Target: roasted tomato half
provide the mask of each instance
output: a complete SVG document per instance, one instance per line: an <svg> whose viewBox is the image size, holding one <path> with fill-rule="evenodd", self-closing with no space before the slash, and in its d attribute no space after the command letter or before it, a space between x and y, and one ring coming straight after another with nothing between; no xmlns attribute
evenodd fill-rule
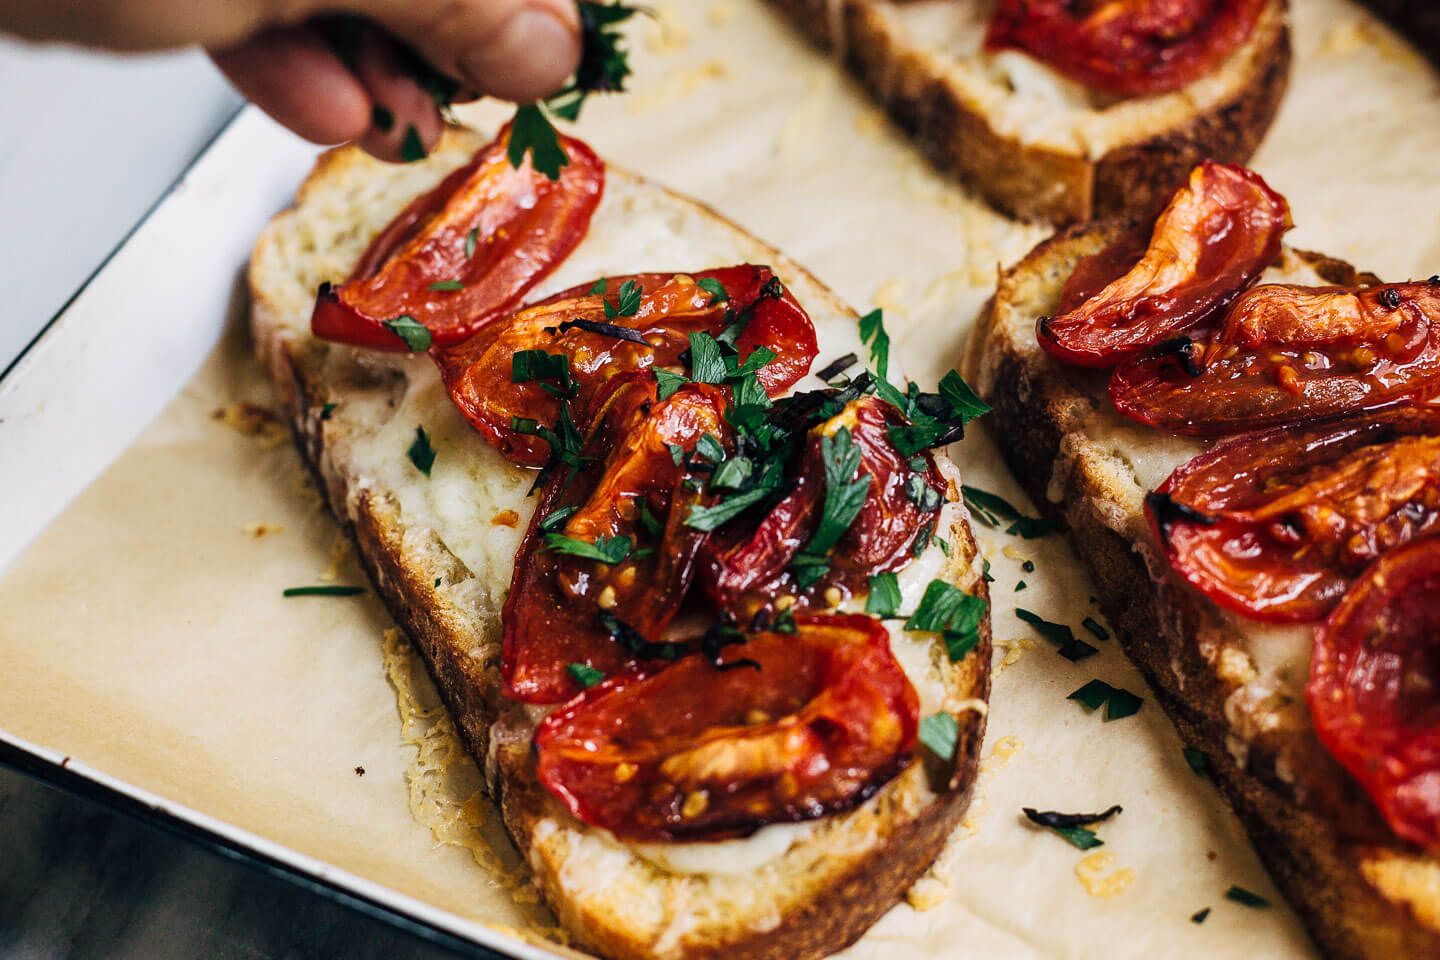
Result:
<svg viewBox="0 0 1440 960"><path fill-rule="evenodd" d="M1194 170L1155 223L1147 248L1140 248L1137 231L1127 232L1110 246L1081 261L1064 288L1056 316L1039 320L1036 334L1041 345L1063 363L1105 368L1214 317L1254 282L1280 254L1282 236L1292 225L1287 202L1256 174L1244 168L1207 161Z"/></svg>
<svg viewBox="0 0 1440 960"><path fill-rule="evenodd" d="M1323 618L1363 570L1385 553L1440 528L1440 411L1403 409L1343 423L1286 427L1227 440L1178 469L1147 502L1147 514L1176 572L1224 607L1266 621L1314 621Z"/></svg>
<svg viewBox="0 0 1440 960"><path fill-rule="evenodd" d="M888 633L879 622L863 615L799 617L795 634L759 633L723 651L718 665L697 654L648 676L628 675L607 680L546 718L535 736L540 780L580 819L630 841L670 841L743 836L768 823L808 820L856 806L905 767L917 741L919 703L916 692L890 651Z"/></svg>
<svg viewBox="0 0 1440 960"><path fill-rule="evenodd" d="M891 405L873 397L862 397L810 432L799 455L798 474L793 489L753 526L727 525L716 532L702 549L701 584L712 600L742 623L751 623L759 613L773 610L777 601L802 610L814 605L835 606L824 597L834 587L843 597L866 587L867 578L876 573L898 570L912 559L918 536L928 528L932 534L946 495L946 487L928 451L908 461L895 450L888 436L889 427L906 422ZM859 451L851 475L837 478L846 486L866 482L863 503L848 528L827 532L822 530L830 476L845 455L840 445ZM825 570L813 579L803 574L807 562ZM822 556L813 556L818 535Z"/></svg>
<svg viewBox="0 0 1440 960"><path fill-rule="evenodd" d="M1267 4L1262 0L1000 0L987 32L986 46L988 50L1020 49L1077 82L1117 96L1143 96L1176 90L1210 72L1249 38Z"/></svg>
<svg viewBox="0 0 1440 960"><path fill-rule="evenodd" d="M757 374L769 394L779 394L807 373L817 351L814 329L807 315L767 266L744 265L689 274L645 274L607 279L601 294L591 284L564 291L484 329L463 343L433 352L455 404L482 436L517 464L540 465L547 459L548 443L534 436L517 433L511 427L513 417L529 418L552 426L564 402L583 410L607 379L619 372L677 365L689 345L689 333L703 331L718 336L736 321L746 321L735 343L742 361L758 347L772 349L778 356ZM573 398L568 401L554 395L554 384L531 379L515 383L514 355L522 351L541 351L568 358ZM723 300L703 286L700 281L717 281L729 297Z"/></svg>
<svg viewBox="0 0 1440 960"><path fill-rule="evenodd" d="M1414 541L1385 555L1361 577L1316 633L1307 698L1321 743L1364 787L1397 837L1428 847L1440 846L1440 601L1440 537L1432 536Z"/></svg>
<svg viewBox="0 0 1440 960"><path fill-rule="evenodd" d="M1267 285L1252 288L1233 305L1216 333L1160 356L1139 358L1116 369L1110 384L1111 398L1122 415L1172 432L1211 436L1368 410L1440 391L1440 280L1352 289Z"/></svg>
<svg viewBox="0 0 1440 960"><path fill-rule="evenodd" d="M685 526L682 520L701 497L684 484L691 471L685 458L677 465L668 446L673 443L691 452L705 433L724 445L731 441L723 416L728 400L725 389L704 384L688 384L664 401L658 401L654 377L643 371L615 378L597 400L592 426L581 452L587 463L573 474L558 468L550 478L519 553L503 613L503 677L507 696L528 703L555 703L570 698L580 689L568 666L575 663L610 674L639 661L677 656L680 649L659 642L660 636L684 599L705 534Z"/></svg>
<svg viewBox="0 0 1440 960"><path fill-rule="evenodd" d="M517 170L508 161L509 125L494 140L432 190L411 202L371 244L346 282L339 286L321 285L312 317L312 334L321 338L379 350L406 351L408 343L384 324L406 315L429 330L434 344L455 344L517 304L525 292L563 262L584 237L604 189L604 164L585 143L561 136L569 161L557 181L535 171L528 160Z"/></svg>

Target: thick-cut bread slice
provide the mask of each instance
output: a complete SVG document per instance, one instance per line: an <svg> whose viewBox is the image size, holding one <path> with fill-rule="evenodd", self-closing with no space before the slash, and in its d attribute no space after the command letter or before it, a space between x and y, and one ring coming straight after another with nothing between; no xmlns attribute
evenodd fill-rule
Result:
<svg viewBox="0 0 1440 960"><path fill-rule="evenodd" d="M1327 954L1343 958L1440 956L1440 862L1393 838L1363 793L1317 741L1302 695L1314 631L1309 627L1269 628L1225 612L1173 574L1143 517L1143 497L1206 444L1130 423L1117 415L1105 392L1105 374L1061 367L1040 349L1035 336L1036 320L1054 313L1062 286L1079 260L1116 238L1127 225L1113 221L1071 228L1039 246L1019 264L1005 271L973 334L964 366L977 390L996 409L989 424L1010 467L1040 509L1064 519L1128 656L1137 664L1187 743L1208 753L1213 777L1241 819L1271 873ZM1263 281L1346 284L1379 282L1342 261L1287 249Z"/></svg>
<svg viewBox="0 0 1440 960"><path fill-rule="evenodd" d="M350 148L327 152L300 191L294 208L278 216L259 239L250 269L255 339L335 516L354 536L366 569L391 610L421 650L469 748L479 760L511 836L560 921L583 946L613 958L807 958L823 956L857 939L928 868L968 804L985 724L990 656L988 622L976 651L952 665L937 636L892 630L894 649L921 696L923 713L945 709L959 721L959 745L953 765L921 758L856 809L809 824L770 826L744 841L631 848L573 819L537 781L530 738L538 713L501 698L499 612L509 583L515 550L534 503L524 495L534 474L508 464L473 432L452 406L428 358L376 354L316 341L308 336L308 318L317 284L343 279L367 242L416 194L434 184L482 144L475 135L452 129L429 159L409 166L385 166ZM604 198L585 241L534 296L609 275L759 262L770 264L815 320L823 361L859 347L854 314L800 267L707 209L621 170L609 168ZM983 598L986 585L963 505L950 501L939 519L951 552L933 546L899 575L906 603L913 606L929 579L940 576ZM408 462L406 449L422 424L438 454L428 479ZM959 483L954 466L940 458L955 501Z"/></svg>
<svg viewBox="0 0 1440 960"><path fill-rule="evenodd" d="M1286 0L1271 0L1249 40L1214 71L1170 94L1114 100L1087 90L1017 51L990 56L981 49L992 4L966 0L772 0L816 43L835 52L901 126L914 135L929 159L1010 216L1059 224L1151 211L1165 199L1201 159L1242 164L1253 153L1273 119L1288 80L1290 53Z"/></svg>

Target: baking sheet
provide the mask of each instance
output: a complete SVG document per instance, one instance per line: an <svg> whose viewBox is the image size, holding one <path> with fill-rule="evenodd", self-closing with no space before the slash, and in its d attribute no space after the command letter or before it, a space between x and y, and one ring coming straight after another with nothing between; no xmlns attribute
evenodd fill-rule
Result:
<svg viewBox="0 0 1440 960"><path fill-rule="evenodd" d="M197 375L130 447L14 564L0 588L0 728L363 879L476 924L554 935L462 767L440 763L453 744L426 688L374 597L280 599L287 585L362 582L278 427L261 414L272 402L250 354L235 283L254 229L283 202L277 185L297 183L308 152L252 112L217 144L211 194L178 196L166 206L207 210L225 242L193 242L195 223L165 210L96 283L99 287L0 388L0 409L25 414L0 424L5 442L3 542L19 544L114 453L163 398L166 378L142 376L157 363L193 368L224 317L226 335ZM980 529L993 569L997 671L984 768L972 811L923 897L932 908L897 907L848 953L856 957L949 955L1075 957L1192 953L1301 956L1311 949L1212 788L1185 765L1178 740L1153 702L1131 718L1107 724L1064 697L1092 678L1144 692L1111 640L1096 658L1070 665L1013 617L1016 604L1076 627L1092 610L1089 587L1062 538L1020 541ZM634 93L588 106L579 130L603 155L702 199L792 255L858 307L883 306L897 352L923 383L950 367L1000 264L1022 255L1044 232L1006 222L933 173L858 90L754 0L695 0L657 6L657 21L638 30ZM1297 244L1345 256L1388 277L1429 276L1440 262L1440 81L1418 56L1350 2L1307 0L1296 11L1297 68L1279 121L1253 164L1293 202ZM1115 802L1126 811L1098 830L1106 845L1086 854L1024 824L1019 807L1098 810ZM968 482L1021 501L982 430L952 451ZM102 382L119 360L132 372L133 387L80 401L98 388L73 370L88 363ZM1232 883L1275 899L1271 909L1249 909L1222 897ZM464 115L489 128L504 111L481 107ZM86 434L55 436L53 423L82 424ZM188 289L191 315L171 312ZM436 769L460 770L455 782L439 782ZM1189 917L1212 906L1203 926Z"/></svg>

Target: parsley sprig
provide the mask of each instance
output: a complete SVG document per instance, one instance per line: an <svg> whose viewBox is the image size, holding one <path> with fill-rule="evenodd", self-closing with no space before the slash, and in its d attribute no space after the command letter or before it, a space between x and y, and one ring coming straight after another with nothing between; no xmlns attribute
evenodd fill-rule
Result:
<svg viewBox="0 0 1440 960"><path fill-rule="evenodd" d="M821 437L820 444L825 477L825 491L819 522L808 543L792 560L791 568L800 587L805 589L830 570L829 554L854 522L863 506L872 481L868 473L860 473L861 451L847 427L842 426L832 434Z"/></svg>
<svg viewBox="0 0 1440 960"><path fill-rule="evenodd" d="M561 168L570 163L551 118L576 121L588 97L595 93L621 92L631 72L627 51L621 47L622 35L617 26L636 14L637 9L621 2L603 3L579 0L582 46L581 62L571 83L545 100L519 105L512 124L508 155L511 165L518 168L529 153L534 168L552 180L559 178Z"/></svg>

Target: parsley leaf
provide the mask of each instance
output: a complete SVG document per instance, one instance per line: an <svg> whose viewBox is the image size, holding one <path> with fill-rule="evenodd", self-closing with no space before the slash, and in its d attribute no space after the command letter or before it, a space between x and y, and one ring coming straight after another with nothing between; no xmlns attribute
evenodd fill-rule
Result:
<svg viewBox="0 0 1440 960"><path fill-rule="evenodd" d="M1270 906L1270 901L1266 898L1236 885L1232 885L1225 893L1226 898L1246 906L1254 908L1266 908Z"/></svg>
<svg viewBox="0 0 1440 960"><path fill-rule="evenodd" d="M919 729L919 741L943 760L952 760L955 754L958 737L958 724L951 714L943 712L938 712L922 719Z"/></svg>
<svg viewBox="0 0 1440 960"><path fill-rule="evenodd" d="M435 452L423 427L417 427L415 439L407 451L407 456L415 467L429 478L436 456Z"/></svg>
<svg viewBox="0 0 1440 960"><path fill-rule="evenodd" d="M962 419L967 422L989 413L993 409L979 399L972 389L953 368L940 379L938 386L939 397L946 403L954 417Z"/></svg>
<svg viewBox="0 0 1440 960"><path fill-rule="evenodd" d="M1182 751L1184 758L1194 773L1201 775L1206 775L1211 758L1207 752L1195 748L1185 747Z"/></svg>
<svg viewBox="0 0 1440 960"><path fill-rule="evenodd" d="M962 489L962 495L967 506L979 521L991 528L1000 526L1003 520L1015 521L1004 532L1027 539L1043 536L1057 528L1054 522L1045 518L1035 518L1026 516L1002 497L975 487L964 485Z"/></svg>
<svg viewBox="0 0 1440 960"><path fill-rule="evenodd" d="M858 475L862 454L860 447L854 442L848 427L842 427L830 435L821 437L821 451L825 474L826 488L820 521L804 552L816 555L827 555L854 522L864 504L872 479L869 474Z"/></svg>
<svg viewBox="0 0 1440 960"><path fill-rule="evenodd" d="M739 493L713 506L695 506L691 508L685 520L686 527L702 531L712 531L735 517L751 506L763 500L772 492L769 487L758 487L751 490Z"/></svg>
<svg viewBox="0 0 1440 960"><path fill-rule="evenodd" d="M664 523L657 518L650 508L648 499L642 495L637 497L638 505L637 523L642 532L653 538L659 538L664 533Z"/></svg>
<svg viewBox="0 0 1440 960"><path fill-rule="evenodd" d="M1067 699L1077 701L1089 712L1093 712L1102 705L1106 705L1105 722L1122 719L1137 713L1143 704L1143 698L1121 688L1117 688L1097 679L1091 681L1069 695Z"/></svg>
<svg viewBox="0 0 1440 960"><path fill-rule="evenodd" d="M519 104L513 119L507 151L507 156L512 167L519 168L523 164L526 154L530 154L534 169L553 181L559 178L561 168L569 164L569 159L560 144L558 134L539 103Z"/></svg>
<svg viewBox="0 0 1440 960"><path fill-rule="evenodd" d="M890 340L883 323L883 311L878 308L860 318L858 323L860 340L868 347L874 371L879 381L887 381Z"/></svg>
<svg viewBox="0 0 1440 960"><path fill-rule="evenodd" d="M578 510L577 506L572 505L558 508L550 513L539 523L538 528L542 533L548 533L560 529L568 518Z"/></svg>
<svg viewBox="0 0 1440 960"><path fill-rule="evenodd" d="M696 451L699 455L713 463L719 463L725 459L725 451L723 445L714 436L707 432L702 434L696 445Z"/></svg>
<svg viewBox="0 0 1440 960"><path fill-rule="evenodd" d="M893 572L884 572L869 577L869 593L867 597L865 611L883 619L896 617L903 599L898 586L898 575Z"/></svg>
<svg viewBox="0 0 1440 960"><path fill-rule="evenodd" d="M774 360L777 356L776 352L766 347L758 347L750 353L743 364L735 365L735 358L727 356L727 375L731 377L741 377L756 373Z"/></svg>
<svg viewBox="0 0 1440 960"><path fill-rule="evenodd" d="M727 369L718 344L714 337L703 331L689 333L691 375L696 382L712 384L724 384L727 373Z"/></svg>
<svg viewBox="0 0 1440 960"><path fill-rule="evenodd" d="M1190 922L1197 924L1202 924L1208 917L1211 912L1211 908L1207 907L1198 911L1190 917Z"/></svg>
<svg viewBox="0 0 1440 960"><path fill-rule="evenodd" d="M1065 625L1047 621L1030 611L1020 608L1015 609L1016 616L1027 623L1044 639L1057 645L1059 654L1072 662L1076 662L1098 653L1098 648L1075 637L1071 628Z"/></svg>
<svg viewBox="0 0 1440 960"><path fill-rule="evenodd" d="M930 581L917 609L905 623L905 629L935 632L940 632L945 642L948 655L953 662L958 662L976 647L981 639L980 625L988 604L985 600L971 595L944 581L939 579Z"/></svg>
<svg viewBox="0 0 1440 960"><path fill-rule="evenodd" d="M661 400L668 399L682 386L690 381L688 377L660 368L653 368L653 373L657 382L657 397Z"/></svg>
<svg viewBox="0 0 1440 960"><path fill-rule="evenodd" d="M572 662L567 664L566 669L571 678L584 689L588 689L597 685L605 679L605 674L601 671L583 663Z"/></svg>
<svg viewBox="0 0 1440 960"><path fill-rule="evenodd" d="M465 289L465 284L458 280L445 280L432 283L428 286L428 290L437 292L458 291Z"/></svg>
<svg viewBox="0 0 1440 960"><path fill-rule="evenodd" d="M697 282L697 286L711 295L711 299L706 306L710 306L728 301L729 296L723 285L716 279L712 277L701 277Z"/></svg>
<svg viewBox="0 0 1440 960"><path fill-rule="evenodd" d="M631 540L628 536L598 537L594 543L569 537L558 533L547 533L544 538L544 547L557 553L566 554L611 565L620 563L630 554Z"/></svg>
<svg viewBox="0 0 1440 960"><path fill-rule="evenodd" d="M907 496L922 512L929 513L939 510L943 502L943 495L931 485L925 475L921 473L912 473L907 478L905 486L905 492Z"/></svg>
<svg viewBox="0 0 1440 960"><path fill-rule="evenodd" d="M1114 690L1110 685L1096 678L1070 694L1066 699L1080 702L1088 712L1092 712L1102 706Z"/></svg>
<svg viewBox="0 0 1440 960"><path fill-rule="evenodd" d="M429 349L432 342L431 332L409 315L402 315L392 319L383 321L383 325L397 335L412 352L421 352Z"/></svg>
<svg viewBox="0 0 1440 960"><path fill-rule="evenodd" d="M725 461L716 470L711 479L710 484L713 488L734 490L741 488L753 473L753 462L747 458L737 457Z"/></svg>
<svg viewBox="0 0 1440 960"><path fill-rule="evenodd" d="M558 385L559 395L570 396L575 392L575 386L570 378L568 357L563 354L552 354L542 350L524 350L515 352L512 356L512 382L519 383L530 381L555 381Z"/></svg>
<svg viewBox="0 0 1440 960"><path fill-rule="evenodd" d="M608 300L604 301L604 311L607 319L614 319L618 317L633 317L637 312L642 300L642 289L636 280L626 280L619 289L617 296L617 305L612 307Z"/></svg>
<svg viewBox="0 0 1440 960"><path fill-rule="evenodd" d="M671 455L674 465L680 466L684 459L685 453L684 449L681 445L673 443L667 443L667 447Z"/></svg>

